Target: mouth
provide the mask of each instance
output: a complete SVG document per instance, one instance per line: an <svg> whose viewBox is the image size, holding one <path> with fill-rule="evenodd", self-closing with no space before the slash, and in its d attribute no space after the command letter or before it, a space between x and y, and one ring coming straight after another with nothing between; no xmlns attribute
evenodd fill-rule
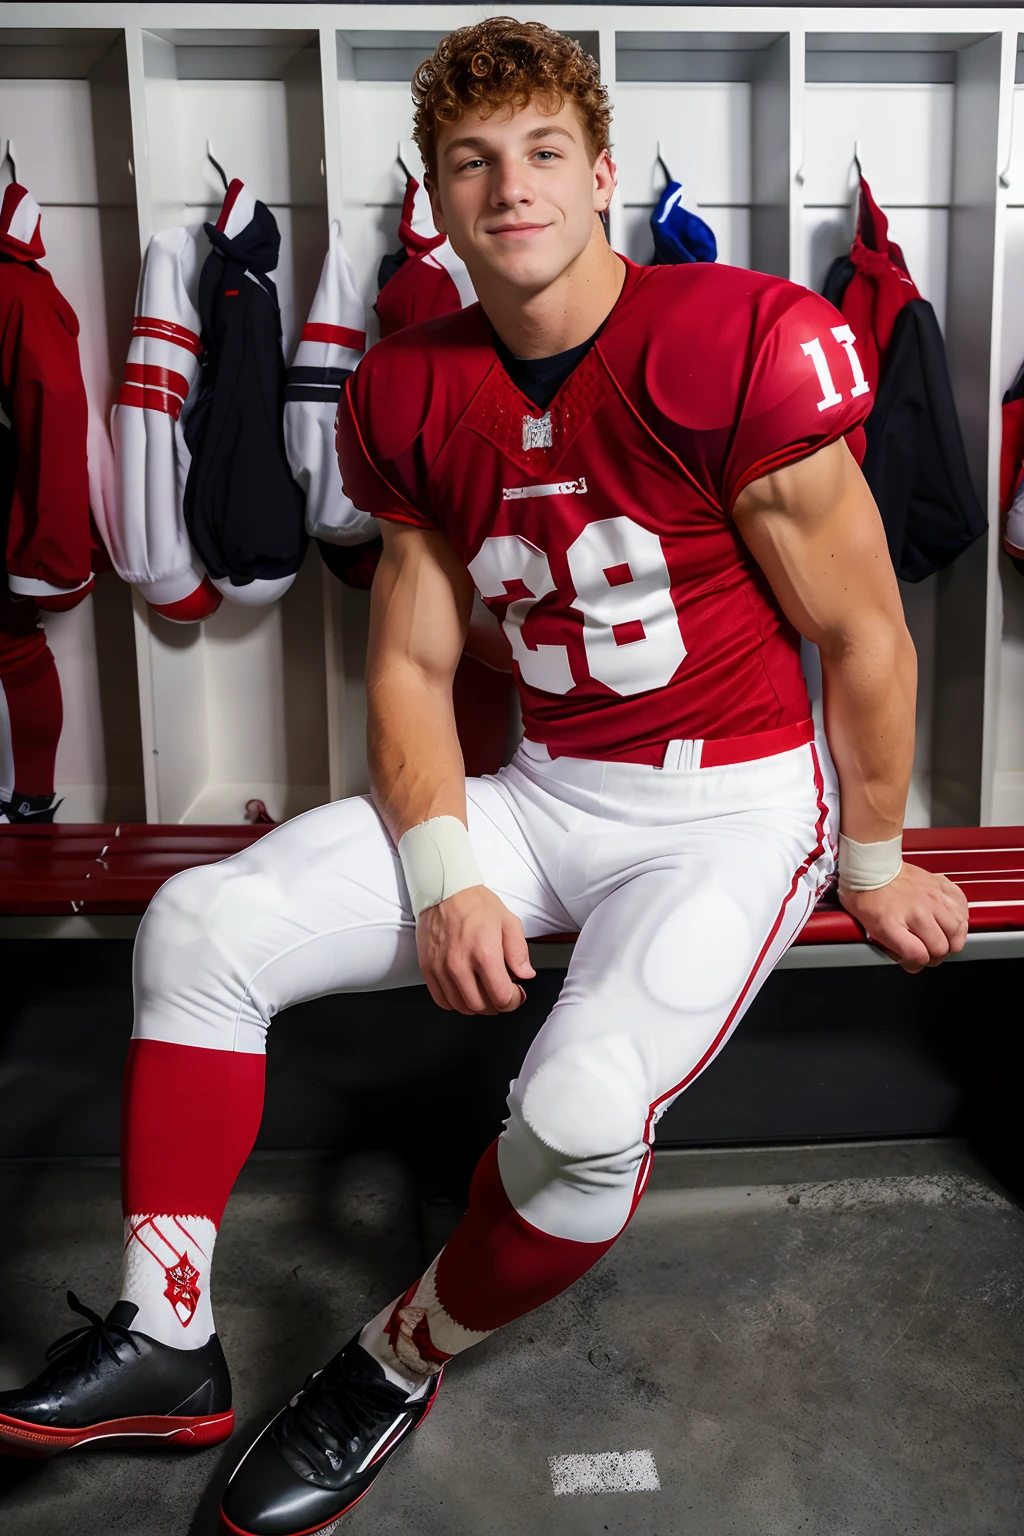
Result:
<svg viewBox="0 0 1024 1536"><path fill-rule="evenodd" d="M491 236L510 241L527 239L544 231L548 226L543 224L535 223L517 223L495 228L486 233Z"/></svg>

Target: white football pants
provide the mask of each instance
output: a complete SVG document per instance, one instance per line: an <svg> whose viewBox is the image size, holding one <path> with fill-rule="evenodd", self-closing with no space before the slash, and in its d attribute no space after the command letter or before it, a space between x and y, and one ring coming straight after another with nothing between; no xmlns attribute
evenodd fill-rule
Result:
<svg viewBox="0 0 1024 1536"><path fill-rule="evenodd" d="M624 1226L647 1171L656 1120L718 1053L776 961L793 942L833 869L837 803L833 769L823 742L738 765L702 768L607 763L549 756L544 748L525 741L511 764L495 776L467 781L469 833L486 883L522 921L527 938L580 929L561 996L532 1044L508 1098L510 1114L497 1150L501 1179L511 1204L533 1227L556 1238L605 1242ZM136 1037L224 1051L263 1053L267 1025L282 1008L322 995L403 986L420 980L409 900L398 855L369 798L352 798L306 812L225 861L181 872L162 886L142 921L135 955ZM693 761L689 743L672 743L665 761Z"/></svg>

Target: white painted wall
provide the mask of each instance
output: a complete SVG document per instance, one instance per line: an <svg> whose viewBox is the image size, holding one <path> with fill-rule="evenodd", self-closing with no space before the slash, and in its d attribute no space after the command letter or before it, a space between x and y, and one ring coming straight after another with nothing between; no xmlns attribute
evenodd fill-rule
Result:
<svg viewBox="0 0 1024 1536"><path fill-rule="evenodd" d="M107 408L121 378L141 249L153 230L215 216L221 193L205 144L271 208L283 233L278 285L289 357L315 287L331 217L339 217L367 306L369 335L379 258L394 247L404 182L395 151L413 157L407 73L443 31L489 12L482 7L86 3L5 5L0 43L0 136L16 140L20 175L42 204L51 270L83 320L83 367L91 397ZM1024 11L607 6L599 9L544 6L529 12L575 33L600 26L602 61L615 106L613 136L620 183L614 226L620 248L641 262L650 256L649 216L663 185L657 146L715 231L721 260L743 266L755 260L758 187L774 181L790 208L790 276L819 287L830 260L850 242L853 143L919 287L944 322L962 297L951 290L950 248L960 89L948 79L898 79L905 50L941 53L976 35L1024 30ZM315 551L282 604L255 612L224 606L200 630L171 627L150 614L110 575L80 610L47 621L65 688L66 724L57 767L66 819L143 815L155 820L238 820L246 799L260 796L278 817L363 786L361 658L367 604L326 578ZM987 600L1005 604L1004 630L988 661L990 684L999 672L993 815L1024 821L1024 580L1004 568ZM1024 355L1024 104L1018 87L1005 230L1006 299L993 316L994 337L979 336L978 389L993 344L1005 385ZM928 821L936 664L937 584L928 581L903 593L921 659L918 761L909 819ZM860 33L845 53L848 79L803 83L804 34ZM119 68L82 70L77 29L105 28L125 53ZM758 60L779 36L793 76L757 98ZM616 35L642 51L644 79L615 79ZM765 110L777 168L763 166ZM33 48L18 52L18 28L33 30ZM988 282L983 261L969 281Z"/></svg>

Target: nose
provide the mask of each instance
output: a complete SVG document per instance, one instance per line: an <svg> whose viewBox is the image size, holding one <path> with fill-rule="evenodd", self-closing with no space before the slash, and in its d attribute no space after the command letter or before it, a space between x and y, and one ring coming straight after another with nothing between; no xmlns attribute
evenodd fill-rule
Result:
<svg viewBox="0 0 1024 1536"><path fill-rule="evenodd" d="M491 179L491 203L496 208L512 208L529 204L533 199L525 166L517 155L509 155L496 158L493 164Z"/></svg>

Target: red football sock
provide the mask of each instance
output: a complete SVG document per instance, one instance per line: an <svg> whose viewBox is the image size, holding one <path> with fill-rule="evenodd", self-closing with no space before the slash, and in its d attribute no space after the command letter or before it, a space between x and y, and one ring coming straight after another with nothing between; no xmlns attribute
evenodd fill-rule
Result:
<svg viewBox="0 0 1024 1536"><path fill-rule="evenodd" d="M256 1139L263 1109L266 1056L200 1048L157 1041L131 1040L122 1092L122 1204L124 1216L154 1212L204 1217L218 1225L232 1187Z"/></svg>
<svg viewBox="0 0 1024 1536"><path fill-rule="evenodd" d="M210 1295L210 1276L216 1232L232 1187L255 1141L261 1118L264 1094L265 1056L208 1049L149 1040L132 1040L124 1077L122 1112L122 1201L125 1220L125 1242L120 1296L138 1308L131 1326L164 1344L183 1349L201 1347L215 1330Z"/></svg>
<svg viewBox="0 0 1024 1536"><path fill-rule="evenodd" d="M474 1172L467 1213L439 1256L436 1272L437 1297L445 1312L464 1328L487 1333L553 1299L588 1271L612 1245L618 1236L591 1244L552 1236L530 1225L510 1204L501 1180L496 1141L485 1151Z"/></svg>
<svg viewBox="0 0 1024 1536"><path fill-rule="evenodd" d="M423 1277L362 1330L361 1341L393 1377L411 1383L504 1324L524 1315L565 1291L604 1255L620 1234L601 1242L589 1243L552 1236L532 1226L512 1206L502 1184L495 1141L482 1156L474 1175L467 1214ZM630 1218L640 1200L651 1164L649 1152L637 1180Z"/></svg>

